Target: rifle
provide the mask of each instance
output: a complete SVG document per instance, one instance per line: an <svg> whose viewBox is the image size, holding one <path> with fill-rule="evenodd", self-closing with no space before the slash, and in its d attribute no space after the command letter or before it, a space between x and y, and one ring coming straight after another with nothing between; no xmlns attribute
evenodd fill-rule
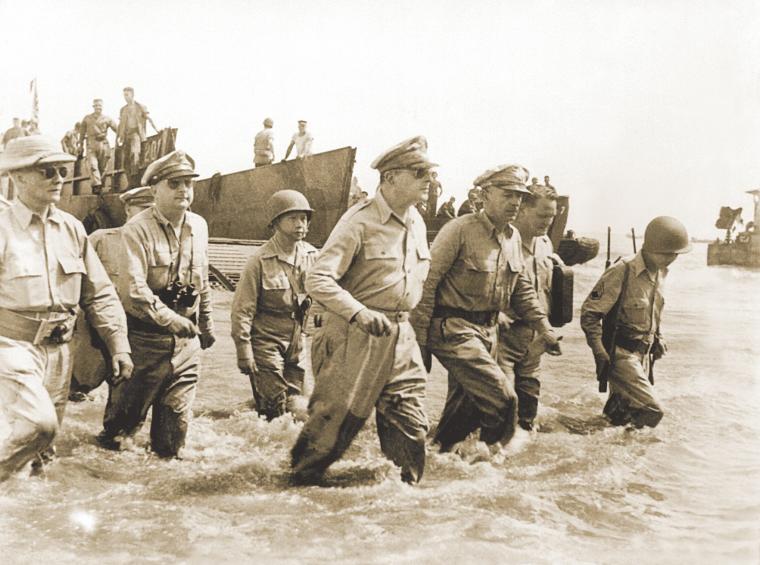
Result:
<svg viewBox="0 0 760 565"><path fill-rule="evenodd" d="M614 366L616 355L616 350L615 343L619 325L619 316L622 303L627 290L630 267L628 263L625 263L625 270L620 293L615 303L602 321L602 340L609 357L610 361L597 377L599 386L598 389L601 393L607 392L607 385L610 374Z"/></svg>
<svg viewBox="0 0 760 565"><path fill-rule="evenodd" d="M607 231L607 256L605 264L605 269L609 268L611 264L611 258L610 260L611 254L611 228L612 227L608 226Z"/></svg>
<svg viewBox="0 0 760 565"><path fill-rule="evenodd" d="M637 252L637 249L635 231L633 227L631 229L631 234L633 249L634 254L638 253Z"/></svg>

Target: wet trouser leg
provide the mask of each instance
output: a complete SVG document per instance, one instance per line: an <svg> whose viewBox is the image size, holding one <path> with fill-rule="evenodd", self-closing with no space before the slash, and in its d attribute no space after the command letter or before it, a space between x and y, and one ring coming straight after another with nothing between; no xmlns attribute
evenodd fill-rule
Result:
<svg viewBox="0 0 760 565"><path fill-rule="evenodd" d="M399 327L399 333L395 349L391 374L376 404L376 419L381 448L386 457L400 467L402 480L409 483L419 482L423 475L425 463L425 440L429 426L423 405L427 378L418 344L412 328L409 323L401 323Z"/></svg>
<svg viewBox="0 0 760 565"><path fill-rule="evenodd" d="M59 428L59 415L44 382L49 384L67 382L70 375L71 367L68 345L35 346L27 342L12 340L0 337L0 480L4 480L12 473L20 469L38 453L47 449L51 444ZM59 409L62 419L63 410Z"/></svg>
<svg viewBox="0 0 760 565"><path fill-rule="evenodd" d="M381 447L387 456L402 467L404 480L420 480L424 466L424 439L427 429L427 421L423 409L425 373L413 330L408 322L393 324L391 335L380 337L371 336L336 315L328 313L318 334L318 344L312 351L316 385L309 403L309 418L291 452L294 475L300 479L315 478L343 454L376 405L378 413L378 432L381 436Z"/></svg>
<svg viewBox="0 0 760 565"><path fill-rule="evenodd" d="M659 423L665 413L654 395L654 389L648 378L648 355L635 353L617 346L614 366L609 379L610 395L605 407L604 412L613 424L618 425L626 424L630 422L639 427L647 426L654 427Z"/></svg>
<svg viewBox="0 0 760 565"><path fill-rule="evenodd" d="M184 445L192 412L191 411L196 391L200 368L200 345L198 339L175 338L175 348L172 360L172 374L165 382L153 403L153 413L150 433L152 450L163 457L175 457Z"/></svg>
<svg viewBox="0 0 760 565"><path fill-rule="evenodd" d="M506 444L515 433L517 398L512 384L496 361L498 334L497 326L486 327L473 324L459 318L434 318L431 323L428 347L449 372L449 390L446 403L434 438L444 452L463 439L479 426L481 440L489 444L498 443Z"/></svg>
<svg viewBox="0 0 760 565"><path fill-rule="evenodd" d="M154 406L154 422L151 427L152 449L162 455L174 455L183 446L199 371L200 348L198 338L187 339L168 335L148 333L131 330L128 334L135 367L130 379L110 388L104 419L104 429L99 437L102 444L107 445L118 436L132 436L138 432L144 421L150 407Z"/></svg>
<svg viewBox="0 0 760 565"><path fill-rule="evenodd" d="M536 417L540 392L540 365L541 357L544 351L543 342L536 338L536 332L526 325L519 321L514 323L505 331L500 331L498 357L499 364L507 376L514 372L515 391L518 399L518 420L521 427L530 430Z"/></svg>
<svg viewBox="0 0 760 565"><path fill-rule="evenodd" d="M289 397L302 394L305 373L302 360L303 358L300 343L295 356L289 355L295 322L292 319L264 314L259 314L254 320L251 341L257 368L257 373L250 378L258 412L270 420L284 414L287 410Z"/></svg>

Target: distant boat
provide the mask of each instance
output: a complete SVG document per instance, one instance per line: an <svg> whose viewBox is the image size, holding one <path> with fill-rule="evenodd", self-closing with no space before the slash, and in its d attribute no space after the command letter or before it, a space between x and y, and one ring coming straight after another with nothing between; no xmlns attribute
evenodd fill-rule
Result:
<svg viewBox="0 0 760 565"><path fill-rule="evenodd" d="M746 223L744 231L736 233L735 224L741 222L741 208L733 209L726 207L721 208L720 215L715 224L716 228L725 230L724 240L717 239L708 243L707 266L722 265L729 265L753 267L760 267L760 215L760 189L745 191L752 195L754 203L754 220Z"/></svg>

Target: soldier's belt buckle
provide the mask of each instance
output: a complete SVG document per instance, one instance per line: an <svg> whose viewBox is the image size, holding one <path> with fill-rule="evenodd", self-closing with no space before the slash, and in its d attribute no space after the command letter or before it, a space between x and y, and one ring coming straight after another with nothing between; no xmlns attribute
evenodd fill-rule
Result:
<svg viewBox="0 0 760 565"><path fill-rule="evenodd" d="M63 325L60 319L43 319L39 320L39 324L33 340L33 345L40 345L47 340L53 335L57 328Z"/></svg>

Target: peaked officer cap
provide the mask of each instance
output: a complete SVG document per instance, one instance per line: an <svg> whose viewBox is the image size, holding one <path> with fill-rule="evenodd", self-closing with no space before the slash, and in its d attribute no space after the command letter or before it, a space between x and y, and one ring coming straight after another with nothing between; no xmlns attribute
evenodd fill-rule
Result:
<svg viewBox="0 0 760 565"><path fill-rule="evenodd" d="M185 177L195 177L199 176L194 169L195 163L193 159L182 150L176 150L154 161L147 167L140 182L144 185L152 185L166 179Z"/></svg>
<svg viewBox="0 0 760 565"><path fill-rule="evenodd" d="M141 186L129 190L121 194L119 197L122 202L125 206L148 206L154 204L154 197L150 186Z"/></svg>
<svg viewBox="0 0 760 565"><path fill-rule="evenodd" d="M415 136L400 143L384 152L372 162L371 167L378 170L381 173L394 169L427 169L435 167L439 165L430 161L427 156L427 152L428 146L426 138L422 136Z"/></svg>
<svg viewBox="0 0 760 565"><path fill-rule="evenodd" d="M492 186L526 194L530 194L530 192L526 187L530 175L528 170L520 165L512 164L506 164L488 170L475 179L474 185L485 188Z"/></svg>

